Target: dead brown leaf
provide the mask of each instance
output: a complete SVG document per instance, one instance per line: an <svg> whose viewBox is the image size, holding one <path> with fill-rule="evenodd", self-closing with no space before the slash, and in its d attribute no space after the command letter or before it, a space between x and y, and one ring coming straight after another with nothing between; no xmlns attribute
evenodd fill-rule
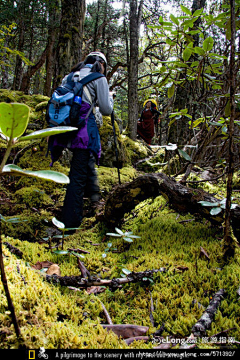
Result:
<svg viewBox="0 0 240 360"><path fill-rule="evenodd" d="M200 247L200 255L201 257L205 257L209 262L210 260L210 258L206 250L202 247Z"/></svg>
<svg viewBox="0 0 240 360"><path fill-rule="evenodd" d="M52 264L48 269L46 273L46 274L51 275L55 274L59 276L61 276L61 274L60 267L56 264Z"/></svg>
<svg viewBox="0 0 240 360"><path fill-rule="evenodd" d="M183 271L185 271L189 269L187 266L183 266L179 265L181 266L177 266L177 269Z"/></svg>
<svg viewBox="0 0 240 360"><path fill-rule="evenodd" d="M91 293L96 294L101 293L105 291L107 289L100 286L90 286L92 287L88 287L86 290L88 294L93 294Z"/></svg>
<svg viewBox="0 0 240 360"><path fill-rule="evenodd" d="M53 263L49 261L43 261L42 262L38 262L34 265L31 267L38 270L41 270L43 268L49 268Z"/></svg>

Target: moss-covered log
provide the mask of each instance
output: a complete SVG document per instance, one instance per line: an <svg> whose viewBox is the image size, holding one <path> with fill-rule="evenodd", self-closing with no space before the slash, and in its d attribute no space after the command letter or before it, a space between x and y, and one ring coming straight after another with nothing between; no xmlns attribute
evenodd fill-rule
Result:
<svg viewBox="0 0 240 360"><path fill-rule="evenodd" d="M116 187L109 195L106 201L104 211L99 217L100 218L110 224L115 225L123 218L124 214L130 212L140 202L149 198L161 195L165 197L171 207L176 211L182 213L186 213L197 214L207 219L216 224L221 224L223 221L224 212L214 216L210 214L211 207L204 207L198 202L201 201L216 202L220 200L202 189L192 189L181 184L174 179L169 177L163 173L159 173L157 174L148 174L140 176L131 182ZM231 211L232 215L232 224L235 235L240 234L240 229L239 225L240 221L240 207L237 207Z"/></svg>
<svg viewBox="0 0 240 360"><path fill-rule="evenodd" d="M108 286L114 288L116 288L126 283L142 281L144 277L151 278L154 273L161 272L165 272L166 268L162 267L164 268L142 271L144 272L132 272L125 278L115 278L111 280L96 278L94 277L82 278L82 276L65 276L63 277L55 275L50 276L46 275L46 279L48 282L57 283L63 286L69 286L78 288L81 287L85 288L93 286Z"/></svg>
<svg viewBox="0 0 240 360"><path fill-rule="evenodd" d="M225 290L224 289L220 289L214 296L206 310L203 314L199 320L192 328L192 333L195 337L199 337L207 335L206 334L206 330L209 329L219 306L225 292Z"/></svg>

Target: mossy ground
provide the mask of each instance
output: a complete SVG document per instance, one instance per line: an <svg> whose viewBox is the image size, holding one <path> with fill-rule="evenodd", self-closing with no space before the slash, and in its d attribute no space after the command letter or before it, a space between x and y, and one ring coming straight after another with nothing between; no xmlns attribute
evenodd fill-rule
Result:
<svg viewBox="0 0 240 360"><path fill-rule="evenodd" d="M221 245L222 229L212 226L204 221L180 222L192 218L188 215L177 217L176 213L164 205L165 201L161 196L153 200L149 199L137 206L135 212L127 215L121 229L132 231L141 237L129 245L120 239L105 237L107 230L102 223L93 228L82 230L66 238L63 249L80 247L91 253L84 256L83 262L91 274L110 279L121 276L123 267L134 272L165 267L168 272L155 274L153 278L154 282L144 281L140 283L130 283L113 292L108 289L97 295L89 295L85 290L77 291L47 283L42 273L30 267L37 262L47 260L60 265L61 275L79 275L76 257L72 255L58 255L47 250L45 245L7 237L2 239L21 249L24 255L22 260L18 259L4 247L4 261L10 289L21 330L27 344L31 348L38 348L42 346L46 348L127 348L125 342L112 333L108 333L100 326L106 321L99 299L106 306L114 324L133 324L149 326L149 334L153 333L156 329L165 324L164 336L173 336L179 339L190 335L192 326L196 323L214 295L219 289L224 288L227 293L206 336L213 335L223 330L233 328L229 334L230 338L240 339L240 313L238 289L239 285L239 250L234 261L224 267L221 266L222 247ZM1 288L1 348L16 347L16 340L3 289ZM109 241L121 252L115 253L110 251L104 259L103 255ZM130 348L152 348L152 343L131 343ZM156 327L152 326L150 319L150 303L152 295L154 309L153 316ZM200 246L206 250L211 260L200 256ZM215 343L208 344L200 343L199 348L218 347ZM181 270L183 266L188 269Z"/></svg>
<svg viewBox="0 0 240 360"><path fill-rule="evenodd" d="M122 277L122 268L137 272L165 267L167 271L153 275L153 282L148 280L136 283L127 283L114 292L107 288L102 293L89 295L86 290L76 290L47 283L44 278L44 274L30 267L40 261L48 260L59 265L62 275L80 275L76 257L72 255L58 255L48 250L46 244L36 242L46 234L46 220L49 227L52 217L57 216L61 208L65 192L65 186L45 181L41 181L28 178L11 178L1 179L0 189L1 199L1 214L7 217L16 216L29 222L8 225L3 231L2 240L10 243L23 251L23 258L19 259L3 245L4 261L8 284L23 337L28 348L97 349L153 348L153 343L140 341L127 346L125 341L103 329L101 325L106 322L100 301L106 306L114 324L132 324L149 326L149 334L153 333L164 324L163 337L172 336L178 339L187 338L191 333L191 328L199 319L213 296L219 289L224 288L226 292L210 328L207 332L207 337L228 329L230 338L240 342L240 312L238 291L240 280L240 256L238 248L235 257L228 265L222 266L222 228L214 227L203 219L198 221L189 215L179 215L169 208L162 197L147 200L139 204L132 213L126 215L122 222L121 229L142 237L129 244L120 239L106 236L109 229L102 223L94 224L94 219L85 219L81 230L65 239L64 248L83 248L91 253L84 255L84 264L91 274L107 279ZM0 348L17 348L18 344L12 323L3 286L0 286ZM122 182L129 181L137 176L137 172L128 164L148 155L146 150L141 144L135 143L122 135L122 147L127 150L125 160L127 166L120 170ZM31 148L27 149L18 157L18 165L26 169L45 169L49 167L50 158L45 158L46 143L40 142L36 151ZM118 182L117 169L100 166L98 172L103 198ZM28 101L31 108L43 109L40 105L46 98L25 98L22 93L16 93L16 97L12 99L13 93L5 94L4 101ZM194 184L212 193L224 196L226 186L223 181L219 186L208 183ZM67 174L69 169L57 162L52 169ZM219 344L203 342L197 345L201 348L219 348ZM154 327L150 320L150 310L151 296L154 308L153 314ZM208 253L210 260L200 254L200 246ZM234 177L234 189L239 190L238 177ZM112 243L110 251L106 252L108 242ZM194 175L191 180L199 180Z"/></svg>

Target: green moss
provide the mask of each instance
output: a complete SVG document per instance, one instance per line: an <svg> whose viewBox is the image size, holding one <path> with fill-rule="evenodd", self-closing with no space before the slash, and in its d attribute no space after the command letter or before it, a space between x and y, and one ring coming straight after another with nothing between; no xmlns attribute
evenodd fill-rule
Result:
<svg viewBox="0 0 240 360"><path fill-rule="evenodd" d="M226 267L221 267L222 251L222 228L214 226L204 220L195 220L192 215L182 215L176 213L166 205L166 201L161 196L144 201L122 219L121 227L122 231L131 231L140 237L129 244L122 239L105 236L109 229L101 222L94 225L94 218L83 222L83 228L65 239L64 248L80 248L88 251L81 260L93 276L109 279L122 277L123 269L137 272L165 267L167 272L154 274L152 283L148 280L135 283L129 283L114 291L106 287L104 292L90 296L84 288L79 291L47 283L42 272L32 269L31 265L47 260L59 265L62 276L79 275L77 258L71 254L58 255L48 250L46 244L35 241L47 236L46 223L49 228L55 211L59 210L63 201L66 186L44 181L21 177L13 179L9 178L1 179L0 188L2 202L0 213L9 200L9 213L5 207L4 216L19 216L22 222L3 226L3 243L7 241L18 248L23 252L23 260L17 259L3 244L4 262L10 291L23 337L28 348L81 349L146 349L154 347L152 343L134 342L129 346L114 334L103 329L101 325L106 322L100 301L106 306L114 324L126 324L147 325L151 335L164 323L163 336L173 336L178 339L187 338L191 333L192 326L199 320L214 294L221 288L225 288L226 294L207 333L210 336L227 329L231 329L227 335L240 342L240 311L238 294L240 254L238 248L234 259ZM0 347L4 349L18 347L3 287L0 287ZM45 157L47 144L45 140L36 145L37 151L30 149L23 151L18 159L18 165L32 170L49 168L50 158ZM126 163L147 157L148 153L146 147L139 142L134 142L120 134L116 126L116 131L122 147ZM101 189L105 197L118 182L118 169L101 166L97 168ZM216 184L205 182L191 185L202 188L221 197L225 196L225 185L223 181ZM132 180L139 173L130 166L124 166L120 171L122 183ZM19 92L15 96L31 103L33 114L36 107L46 100L40 98L26 98ZM102 144L112 137L112 127L106 123L103 133ZM67 174L70 169L57 161L52 169ZM220 345L199 343L198 348L219 348ZM151 297L154 305L153 317L155 326L151 325L150 316ZM200 255L200 246L209 254L210 260ZM162 152L153 159L152 164L162 161ZM189 180L199 180L197 174L191 174ZM112 243L110 250L106 252L108 242ZM237 172L235 185L237 190ZM108 254L104 259L103 253Z"/></svg>
<svg viewBox="0 0 240 360"><path fill-rule="evenodd" d="M45 111L48 103L48 100L40 102L37 106L36 104L35 111L39 112L40 111Z"/></svg>

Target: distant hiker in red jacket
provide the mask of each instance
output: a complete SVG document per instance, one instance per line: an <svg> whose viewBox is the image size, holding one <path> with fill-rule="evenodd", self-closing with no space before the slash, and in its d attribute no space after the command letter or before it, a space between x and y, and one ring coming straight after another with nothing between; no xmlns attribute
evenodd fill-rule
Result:
<svg viewBox="0 0 240 360"><path fill-rule="evenodd" d="M154 137L154 125L156 116L160 113L156 110L156 106L149 100L144 107L141 115L140 119L137 124L137 133L147 144L151 145L152 138Z"/></svg>

